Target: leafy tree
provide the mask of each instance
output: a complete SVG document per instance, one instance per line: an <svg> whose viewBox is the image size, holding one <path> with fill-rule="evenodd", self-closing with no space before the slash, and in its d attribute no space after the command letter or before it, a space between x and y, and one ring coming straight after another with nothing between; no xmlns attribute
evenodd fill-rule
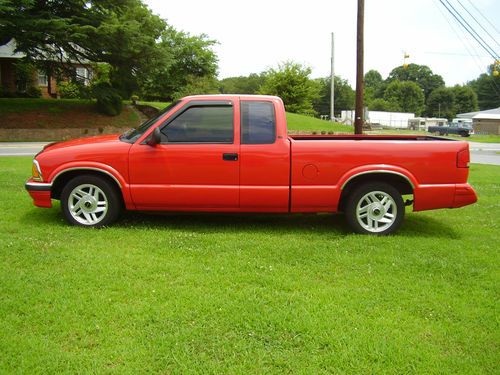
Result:
<svg viewBox="0 0 500 375"><path fill-rule="evenodd" d="M364 101L366 105L370 107L370 103L377 98L382 98L385 87L383 79L381 75L378 71L374 70L370 70L365 74L364 79Z"/></svg>
<svg viewBox="0 0 500 375"><path fill-rule="evenodd" d="M347 80L343 79L339 76L335 76L334 81L334 105L336 114L343 110L353 109L354 107L355 93L349 84ZM320 78L315 80L320 87L319 96L313 103L314 109L318 114L330 114L331 77L327 77L325 78Z"/></svg>
<svg viewBox="0 0 500 375"><path fill-rule="evenodd" d="M319 97L319 92L320 88L318 83L310 79L311 69L294 62L289 61L278 65L278 69L272 68L265 72L265 81L259 91L260 94L277 95L283 99L286 109L291 112L309 114L314 115L313 101Z"/></svg>
<svg viewBox="0 0 500 375"><path fill-rule="evenodd" d="M457 85L452 88L454 95L454 110L455 114L471 112L479 110L478 104L478 100L477 95L472 88L468 86L463 86Z"/></svg>
<svg viewBox="0 0 500 375"><path fill-rule="evenodd" d="M455 109L455 97L454 90L451 88L441 87L434 90L429 96L427 103L427 113L432 116L437 117L452 119L456 114Z"/></svg>
<svg viewBox="0 0 500 375"><path fill-rule="evenodd" d="M424 109L424 95L419 85L414 82L401 82L398 80L393 80L387 87L384 93L384 99L390 103L391 107L395 108L399 111L416 113L416 115L420 115Z"/></svg>
<svg viewBox="0 0 500 375"><path fill-rule="evenodd" d="M216 87L214 80L217 73L217 57L212 49L216 42L210 39L205 35L193 36L188 33L177 31L169 26L161 35L161 41L157 44L158 54L149 62L149 69L137 73L141 83L140 88L142 97L151 99L172 100L181 92L200 91L201 87L206 86L212 93ZM209 86L206 85L211 82Z"/></svg>
<svg viewBox="0 0 500 375"><path fill-rule="evenodd" d="M470 82L467 84L477 93L478 105L480 110L485 110L500 107L500 76L493 76L492 72L493 70L493 66L489 66L489 74L484 73L480 75L477 79Z"/></svg>
<svg viewBox="0 0 500 375"><path fill-rule="evenodd" d="M166 24L161 18L155 15L139 0L108 0L104 1L58 0L4 0L0 9L0 40L5 41L15 37L18 51L24 52L29 60L52 62L51 71L64 69L66 60L85 62L108 62L113 68L111 79L112 83L126 94L136 87L135 73L147 66L152 56L156 54L156 40L164 29Z"/></svg>
<svg viewBox="0 0 500 375"><path fill-rule="evenodd" d="M407 67L401 66L394 68L390 73L387 79L387 83L390 83L396 80L402 81L409 81L417 83L424 91L425 98L427 99L431 92L437 88L445 85L443 78L440 75L434 74L430 68L424 65L420 65L411 63Z"/></svg>
<svg viewBox="0 0 500 375"><path fill-rule="evenodd" d="M230 77L223 79L219 82L220 92L224 94L257 94L260 88L263 84L265 80L265 75L253 73L248 76Z"/></svg>
<svg viewBox="0 0 500 375"><path fill-rule="evenodd" d="M368 108L369 110L374 111L395 112L400 111L400 106L396 103L387 101L381 98L375 98L369 103Z"/></svg>

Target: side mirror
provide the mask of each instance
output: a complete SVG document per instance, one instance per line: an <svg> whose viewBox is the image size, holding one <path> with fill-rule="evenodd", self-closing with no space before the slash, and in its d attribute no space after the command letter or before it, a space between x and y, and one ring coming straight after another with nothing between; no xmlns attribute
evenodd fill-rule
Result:
<svg viewBox="0 0 500 375"><path fill-rule="evenodd" d="M161 134L159 128L155 128L151 134L148 138L146 142L149 146L154 146L161 143Z"/></svg>

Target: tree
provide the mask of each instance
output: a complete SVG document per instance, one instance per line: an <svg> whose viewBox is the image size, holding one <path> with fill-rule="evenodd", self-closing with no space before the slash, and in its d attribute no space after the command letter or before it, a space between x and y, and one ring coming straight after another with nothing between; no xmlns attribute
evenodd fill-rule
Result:
<svg viewBox="0 0 500 375"><path fill-rule="evenodd" d="M257 94L260 88L263 84L265 80L265 77L262 73L260 74L253 73L248 76L230 77L223 79L219 82L220 92L224 94Z"/></svg>
<svg viewBox="0 0 500 375"><path fill-rule="evenodd" d="M455 109L455 96L454 92L452 88L441 87L434 90L429 96L427 103L427 113L432 116L436 117L452 119L456 114Z"/></svg>
<svg viewBox="0 0 500 375"><path fill-rule="evenodd" d="M343 79L339 76L335 76L334 81L334 102L335 112L338 113L343 110L350 110L354 108L355 92L349 84L347 80ZM313 103L314 110L319 114L330 114L331 77L327 77L325 78L320 78L315 80L320 87L319 96Z"/></svg>
<svg viewBox="0 0 500 375"><path fill-rule="evenodd" d="M463 86L457 85L452 88L454 95L454 110L455 114L461 113L465 113L469 112L478 111L479 107L478 106L478 100L477 95L472 88L468 86Z"/></svg>
<svg viewBox="0 0 500 375"><path fill-rule="evenodd" d="M399 111L416 113L416 115L420 115L424 109L424 95L422 89L414 82L401 82L398 80L393 80L387 87L384 93L384 99Z"/></svg>
<svg viewBox="0 0 500 375"><path fill-rule="evenodd" d="M364 101L366 106L370 107L370 103L377 98L382 98L384 89L385 89L383 78L379 72L375 70L369 70L364 77L364 88L365 86L364 95Z"/></svg>
<svg viewBox="0 0 500 375"><path fill-rule="evenodd" d="M424 65L420 65L411 63L407 67L401 66L394 68L390 73L387 79L387 83L390 83L397 79L402 82L407 81L416 82L424 91L425 99L427 99L431 92L437 88L445 85L443 78L440 75L434 74L430 68Z"/></svg>
<svg viewBox="0 0 500 375"><path fill-rule="evenodd" d="M395 112L399 111L400 109L399 105L396 103L387 101L381 98L375 98L369 103L368 108L369 110L374 111Z"/></svg>
<svg viewBox="0 0 500 375"><path fill-rule="evenodd" d="M489 74L484 73L480 75L477 79L470 82L468 84L475 92L477 95L478 105L480 110L485 110L500 107L500 76L493 76L493 65L488 68Z"/></svg>
<svg viewBox="0 0 500 375"><path fill-rule="evenodd" d="M272 68L265 72L265 81L259 91L259 94L277 95L283 99L286 108L289 112L308 114L312 115L316 113L313 108L313 101L319 97L319 92L320 88L317 82L313 81L308 77L311 73L311 68L302 66L303 65L289 61L278 65L278 69Z"/></svg>
<svg viewBox="0 0 500 375"><path fill-rule="evenodd" d="M155 15L139 0L114 0L98 1L64 0L3 0L1 8L0 39L3 43L15 37L17 50L25 53L28 60L44 62L44 67L54 72L58 72L67 66L66 61L95 62L107 62L112 66L111 81L127 95L136 86L135 73L145 68L156 53L156 41L160 36L166 25L165 21Z"/></svg>
<svg viewBox="0 0 500 375"><path fill-rule="evenodd" d="M148 69L140 71L137 75L141 83L139 88L143 97L170 101L176 98L181 92L200 93L218 92L215 80L217 72L217 57L212 48L216 42L205 35L193 36L188 33L176 31L173 27L169 27L161 34L161 39L157 46L158 52L149 63ZM205 88L206 92L201 89Z"/></svg>

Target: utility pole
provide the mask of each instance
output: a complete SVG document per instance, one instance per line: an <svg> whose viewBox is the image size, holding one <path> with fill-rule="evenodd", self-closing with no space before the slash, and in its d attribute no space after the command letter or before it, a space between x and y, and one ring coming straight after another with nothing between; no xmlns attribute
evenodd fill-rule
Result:
<svg viewBox="0 0 500 375"><path fill-rule="evenodd" d="M364 88L364 71L363 67L364 63L364 0L358 0L357 27L357 64L356 87L355 121L354 126L354 130L355 134L362 134L362 130L364 119L364 106L363 102Z"/></svg>
<svg viewBox="0 0 500 375"><path fill-rule="evenodd" d="M331 85L330 106L330 121L334 121L335 116L334 115L334 34L332 31L331 36Z"/></svg>

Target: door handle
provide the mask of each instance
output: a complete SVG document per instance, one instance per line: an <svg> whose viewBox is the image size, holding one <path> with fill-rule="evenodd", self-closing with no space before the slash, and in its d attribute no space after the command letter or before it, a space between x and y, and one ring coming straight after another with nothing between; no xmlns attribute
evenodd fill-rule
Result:
<svg viewBox="0 0 500 375"><path fill-rule="evenodd" d="M223 160L228 161L237 161L238 159L238 154L236 153L223 153L222 158Z"/></svg>

